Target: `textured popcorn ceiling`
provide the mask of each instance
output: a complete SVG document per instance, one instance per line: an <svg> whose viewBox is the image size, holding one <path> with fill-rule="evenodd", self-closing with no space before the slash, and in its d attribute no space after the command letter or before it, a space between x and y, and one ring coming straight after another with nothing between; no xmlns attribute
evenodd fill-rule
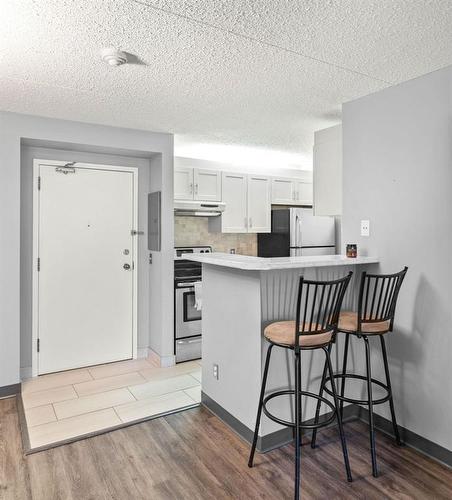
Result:
<svg viewBox="0 0 452 500"><path fill-rule="evenodd" d="M342 103L442 67L452 63L452 2L448 0L265 0L1 0L0 19L0 109L90 122L176 133L177 152L193 151L193 144L248 146L284 152L292 163L310 162L314 130L338 123ZM112 68L100 61L99 49L110 44L137 55L143 63Z"/></svg>

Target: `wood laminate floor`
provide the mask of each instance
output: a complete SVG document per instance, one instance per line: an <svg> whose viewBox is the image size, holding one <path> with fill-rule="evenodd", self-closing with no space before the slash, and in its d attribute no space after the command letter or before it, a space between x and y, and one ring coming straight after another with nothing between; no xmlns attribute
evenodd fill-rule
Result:
<svg viewBox="0 0 452 500"><path fill-rule="evenodd" d="M289 445L264 455L257 454L253 470L247 467L249 447L216 417L203 408L195 408L24 457L17 413L16 399L0 400L0 499L5 500L33 499L37 500L142 499L290 499L293 495L293 446ZM350 422L346 426L354 482L350 484L344 480L344 471L339 442L335 429L323 430L318 437L319 448L312 450L309 445L302 448L302 490L304 499L452 499L452 471L407 447L396 447L385 435L377 434L378 455L381 475L377 480L372 477L369 458L367 426L359 422Z"/></svg>

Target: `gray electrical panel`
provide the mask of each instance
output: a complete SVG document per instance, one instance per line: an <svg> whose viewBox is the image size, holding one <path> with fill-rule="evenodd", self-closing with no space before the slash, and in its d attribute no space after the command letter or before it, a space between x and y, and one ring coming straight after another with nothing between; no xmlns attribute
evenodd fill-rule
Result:
<svg viewBox="0 0 452 500"><path fill-rule="evenodd" d="M148 249L151 251L161 251L161 191L150 193L148 195Z"/></svg>

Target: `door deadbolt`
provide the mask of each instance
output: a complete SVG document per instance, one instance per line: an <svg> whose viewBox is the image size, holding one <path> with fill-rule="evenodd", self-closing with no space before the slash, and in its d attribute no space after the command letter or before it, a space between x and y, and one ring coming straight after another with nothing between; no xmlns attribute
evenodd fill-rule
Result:
<svg viewBox="0 0 452 500"><path fill-rule="evenodd" d="M126 270L130 270L131 267L130 264L126 263L123 265L123 268Z"/></svg>
<svg viewBox="0 0 452 500"><path fill-rule="evenodd" d="M125 255L129 255L129 249L124 249L123 254Z"/></svg>

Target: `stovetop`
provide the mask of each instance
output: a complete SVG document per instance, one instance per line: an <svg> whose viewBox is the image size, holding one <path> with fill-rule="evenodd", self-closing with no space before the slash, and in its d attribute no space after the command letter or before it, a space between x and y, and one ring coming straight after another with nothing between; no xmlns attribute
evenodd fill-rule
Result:
<svg viewBox="0 0 452 500"><path fill-rule="evenodd" d="M213 249L209 246L199 246L197 247L175 247L174 274L174 278L176 282L200 281L202 277L202 267L201 263L194 262L183 258L183 253L211 253Z"/></svg>

